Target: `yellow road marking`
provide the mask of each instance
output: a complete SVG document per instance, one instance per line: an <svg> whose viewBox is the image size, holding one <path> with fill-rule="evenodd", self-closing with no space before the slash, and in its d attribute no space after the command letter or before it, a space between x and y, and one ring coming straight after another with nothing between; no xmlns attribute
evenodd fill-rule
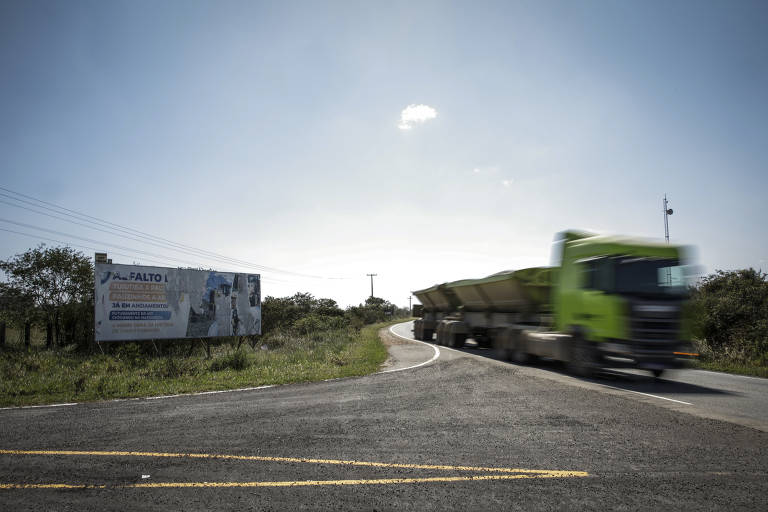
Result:
<svg viewBox="0 0 768 512"><path fill-rule="evenodd" d="M391 479L374 479L310 481L216 482L169 482L116 485L112 488L225 488L248 487L284 487L317 486L372 485L384 485L418 483L451 482L526 479L576 477L584 477L589 475L584 472L574 471L570 472L559 471L549 474L483 475L456 477L395 478ZM0 484L0 489L104 489L109 487L105 485L73 484Z"/></svg>
<svg viewBox="0 0 768 512"><path fill-rule="evenodd" d="M588 477L588 472L578 471L546 470L488 467L391 463L325 459L233 455L221 454L120 451L33 450L0 450L0 455L87 456L163 457L176 458L237 460L267 462L283 462L393 468L508 473L499 474L441 477L327 480L291 481L215 482L151 482L109 486L103 485L55 483L44 484L0 483L0 489L74 489L139 488L215 488L260 487L329 486L358 485L385 485L419 483L479 481L548 478Z"/></svg>
<svg viewBox="0 0 768 512"><path fill-rule="evenodd" d="M270 462L282 462L337 465L412 469L485 472L520 473L545 474L561 473L569 477L572 471L543 470L510 468L465 466L412 464L373 462L345 460L300 458L257 456L232 455L224 454L151 452L125 451L84 451L62 450L6 450L0 449L0 455L22 455L73 456L108 456L151 457L239 460L249 461Z"/></svg>

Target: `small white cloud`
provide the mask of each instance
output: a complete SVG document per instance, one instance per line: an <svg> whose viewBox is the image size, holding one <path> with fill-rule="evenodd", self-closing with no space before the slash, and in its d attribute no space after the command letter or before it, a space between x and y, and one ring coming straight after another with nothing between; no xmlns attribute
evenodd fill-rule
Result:
<svg viewBox="0 0 768 512"><path fill-rule="evenodd" d="M411 104L402 110L400 122L397 127L402 130L411 130L416 123L423 123L437 117L438 113L433 107L422 104Z"/></svg>
<svg viewBox="0 0 768 512"><path fill-rule="evenodd" d="M500 168L497 166L487 166L483 167L480 166L473 168L472 171L475 174L495 174L499 172Z"/></svg>
<svg viewBox="0 0 768 512"><path fill-rule="evenodd" d="M502 185L507 188L511 187L514 181L513 179L506 179L501 181Z"/></svg>

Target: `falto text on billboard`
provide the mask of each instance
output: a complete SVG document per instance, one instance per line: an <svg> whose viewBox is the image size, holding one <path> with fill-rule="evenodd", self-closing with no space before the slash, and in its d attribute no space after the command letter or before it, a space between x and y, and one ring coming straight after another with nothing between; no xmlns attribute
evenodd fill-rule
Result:
<svg viewBox="0 0 768 512"><path fill-rule="evenodd" d="M95 338L97 342L105 341L208 337L261 334L261 299L260 278L258 274L233 273L132 265L97 263L95 279Z"/></svg>

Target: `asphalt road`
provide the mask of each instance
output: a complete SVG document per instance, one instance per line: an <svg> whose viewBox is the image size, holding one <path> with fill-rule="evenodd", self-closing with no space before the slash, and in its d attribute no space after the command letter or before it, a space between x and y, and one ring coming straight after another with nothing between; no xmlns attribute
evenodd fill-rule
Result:
<svg viewBox="0 0 768 512"><path fill-rule="evenodd" d="M73 510L94 509L421 510L704 509L766 510L768 493L768 433L752 427L691 414L690 407L613 387L645 385L630 378L579 380L547 367L520 367L486 357L476 350L456 351L387 336L393 358L385 372L365 377L236 392L67 406L0 410L0 510ZM704 408L703 393L688 393L688 402ZM681 381L675 385L698 386Z"/></svg>

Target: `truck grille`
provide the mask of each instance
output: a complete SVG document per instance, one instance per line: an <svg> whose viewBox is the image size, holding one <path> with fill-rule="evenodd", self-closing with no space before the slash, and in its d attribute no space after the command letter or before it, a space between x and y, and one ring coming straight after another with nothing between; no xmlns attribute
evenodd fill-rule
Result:
<svg viewBox="0 0 768 512"><path fill-rule="evenodd" d="M630 327L632 340L643 344L664 344L679 340L680 332L681 303L677 302L665 301L634 301L631 306L631 323Z"/></svg>

